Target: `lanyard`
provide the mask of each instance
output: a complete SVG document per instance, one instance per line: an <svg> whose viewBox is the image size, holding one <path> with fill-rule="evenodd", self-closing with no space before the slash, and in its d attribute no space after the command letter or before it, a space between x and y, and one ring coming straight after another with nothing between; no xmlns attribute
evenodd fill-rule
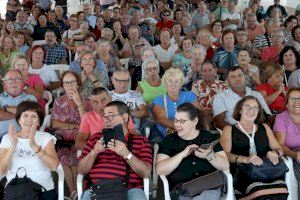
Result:
<svg viewBox="0 0 300 200"><path fill-rule="evenodd" d="M252 132L251 137L249 135L244 129L240 123L238 121L238 125L241 131L248 137L250 145L249 154L252 155L257 153L255 144L254 140L255 134L255 124L254 124Z"/></svg>

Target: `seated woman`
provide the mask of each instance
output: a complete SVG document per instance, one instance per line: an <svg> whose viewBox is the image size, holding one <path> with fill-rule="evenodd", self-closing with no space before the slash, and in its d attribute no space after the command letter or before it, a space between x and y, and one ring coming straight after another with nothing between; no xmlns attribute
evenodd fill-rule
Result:
<svg viewBox="0 0 300 200"><path fill-rule="evenodd" d="M273 127L273 130L278 141L282 148L285 155L291 157L293 160L294 170L296 178L298 182L298 190L300 192L300 172L299 174L300 168L300 141L299 137L300 125L300 88L290 88L287 93L287 101L286 108L287 106L287 111L281 113L276 116L275 123ZM299 192L298 192L298 200L300 198Z"/></svg>
<svg viewBox="0 0 300 200"><path fill-rule="evenodd" d="M148 58L143 62L142 67L145 73L144 78L143 80L138 82L137 91L141 92L142 95L148 106L157 96L158 96L166 94L167 92L165 85L162 84L161 79L159 75L160 69L158 60L154 57L153 56Z"/></svg>
<svg viewBox="0 0 300 200"><path fill-rule="evenodd" d="M19 124L21 128L21 132L16 132L14 125L9 126L8 134L4 135L0 145L0 174L3 175L5 174L8 182L15 178L17 172L20 167L25 168L28 178L44 187L47 191L42 192L41 200L57 200L57 195L54 188L54 183L51 176L51 171L55 171L60 163L56 153L54 144L56 143L56 138L48 133L37 131L38 126L41 126L44 118L44 113L38 102L24 101L18 105L16 113L16 120Z"/></svg>
<svg viewBox="0 0 300 200"><path fill-rule="evenodd" d="M166 137L160 145L159 151L157 157L156 168L159 175L166 175L168 179L171 193L172 199L176 199L172 194L176 193L176 189L175 186L199 177L209 174L218 170L228 170L229 164L224 151L218 142L215 146L211 146L207 149L201 148L201 145L211 143L219 138L207 131L202 131L200 128L200 123L202 119L199 118L198 110L190 103L185 103L178 106L174 119L174 123L176 132ZM182 200L185 199L200 199L219 200L221 195L221 188L216 188L218 189L206 190L194 197L183 197L180 193L178 199Z"/></svg>
<svg viewBox="0 0 300 200"><path fill-rule="evenodd" d="M284 85L283 80L284 82L284 70L281 66L274 64L272 65L268 65L265 70L266 80L267 78L267 83L263 83L257 86L257 91L261 93L273 114L277 114L281 112L286 110L285 104L286 98L285 99L287 89Z"/></svg>
<svg viewBox="0 0 300 200"><path fill-rule="evenodd" d="M53 106L51 117L51 122L54 132L57 136L61 138L57 146L57 151L58 155L63 167L66 181L72 200L76 195L77 159L77 150L75 147L75 141L79 128L81 119L85 111L90 111L92 110L90 102L81 97L78 90L82 83L80 77L76 73L71 71L66 71L62 76L62 83L65 93L66 94L56 99L55 100Z"/></svg>
<svg viewBox="0 0 300 200"><path fill-rule="evenodd" d="M34 95L43 109L45 108L46 102L43 98L43 94L45 86L44 82L42 80L38 74L30 74L29 71L29 62L26 56L20 55L21 56L17 56L13 63L13 68L19 70L21 73L23 80L24 81L26 85L23 90L28 94L30 94Z"/></svg>
<svg viewBox="0 0 300 200"><path fill-rule="evenodd" d="M258 166L263 164L264 156L275 165L279 162L279 158L282 154L281 148L269 126L263 122L263 111L259 102L254 96L246 96L236 104L233 115L234 119L238 121L237 125L226 126L224 127L220 142L226 153L229 161L231 163L230 170L234 178L234 187L236 191L236 195L237 199L243 198L244 199L254 199L255 197L261 199L287 199L288 192L284 180L284 178L270 181L262 182L256 181L240 173L238 174L240 164L252 164Z"/></svg>
<svg viewBox="0 0 300 200"><path fill-rule="evenodd" d="M81 95L86 98L90 97L92 90L96 87L102 87L104 84L104 78L102 72L97 68L95 68L96 64L96 60L92 52L90 51L85 51L80 54L79 58L79 62L82 69L81 77L82 79L82 88Z"/></svg>
<svg viewBox="0 0 300 200"><path fill-rule="evenodd" d="M284 72L285 83L287 87L288 80L291 74L300 67L300 56L294 46L287 46L283 48L284 49L280 52L279 59L279 64L283 66L284 68L285 74Z"/></svg>
<svg viewBox="0 0 300 200"><path fill-rule="evenodd" d="M192 103L196 106L197 102L196 96L193 92L189 91L181 91L181 88L184 83L184 76L182 71L179 69L170 68L172 69L167 70L162 78L162 83L166 86L167 94L159 96L153 100L153 116L155 123L156 121L156 126L158 133L157 133L160 137L164 138L168 133L174 132L175 129L174 124L174 117L177 107L182 104L187 102Z"/></svg>

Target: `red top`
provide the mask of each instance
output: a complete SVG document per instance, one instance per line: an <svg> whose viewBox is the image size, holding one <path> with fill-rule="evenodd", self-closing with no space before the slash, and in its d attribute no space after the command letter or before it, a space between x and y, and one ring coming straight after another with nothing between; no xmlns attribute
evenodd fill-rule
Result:
<svg viewBox="0 0 300 200"><path fill-rule="evenodd" d="M126 172L126 166L127 162L120 156L110 150L106 149L101 153L98 154L93 166L89 174L92 181L94 183L98 182L101 178L105 179L109 179L120 178L125 180ZM137 135L133 135L132 151L131 149L132 154L141 160L148 163L152 167L152 152L150 143L146 137ZM84 158L93 148L96 142L102 137L102 133L98 134L95 134L90 137L87 142L79 159ZM129 182L128 184L128 188L143 188L143 179L131 169L130 174ZM128 139L126 136L126 140Z"/></svg>
<svg viewBox="0 0 300 200"><path fill-rule="evenodd" d="M285 102L286 100L285 96L281 93L273 102L274 103L269 104L270 111L271 110L281 111L281 112L286 110ZM266 91L267 95L270 95L277 91L267 83L265 83L257 86L257 91ZM288 89L286 88L285 88L286 90Z"/></svg>
<svg viewBox="0 0 300 200"><path fill-rule="evenodd" d="M159 21L156 25L156 27L160 29L167 28L171 29L173 26L174 22L172 20L168 20L165 24L163 21Z"/></svg>

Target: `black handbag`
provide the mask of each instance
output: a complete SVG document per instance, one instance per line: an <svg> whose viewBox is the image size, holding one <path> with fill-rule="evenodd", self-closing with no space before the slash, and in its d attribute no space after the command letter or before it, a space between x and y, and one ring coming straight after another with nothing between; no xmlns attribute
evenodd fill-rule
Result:
<svg viewBox="0 0 300 200"><path fill-rule="evenodd" d="M127 195L128 191L127 187L129 182L130 174L130 167L127 163L126 168L126 172L125 181L124 181L120 179L102 179L98 182L94 184L93 183L91 198L94 200L127 200ZM132 148L133 136L132 134L129 134L128 142L127 147L130 152Z"/></svg>
<svg viewBox="0 0 300 200"><path fill-rule="evenodd" d="M279 159L278 165L274 165L267 157L263 157L262 160L263 160L263 164L258 166L251 163L249 164L239 164L238 167L238 173L250 178L254 181L262 181L260 182L276 180L280 178L284 178L285 174L288 170L288 169L283 160Z"/></svg>
<svg viewBox="0 0 300 200"><path fill-rule="evenodd" d="M25 168L22 168L23 169L25 170L25 175L22 179L18 177L18 172L21 168L19 168L17 171L15 178L14 178L9 182L4 191L4 200L40 200L40 198L43 188L45 192L46 190L44 187L28 178L26 172Z"/></svg>

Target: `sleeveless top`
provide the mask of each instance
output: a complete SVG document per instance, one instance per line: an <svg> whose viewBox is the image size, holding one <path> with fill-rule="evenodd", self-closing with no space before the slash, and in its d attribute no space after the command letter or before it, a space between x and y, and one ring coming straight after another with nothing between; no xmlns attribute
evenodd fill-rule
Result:
<svg viewBox="0 0 300 200"><path fill-rule="evenodd" d="M232 125L232 146L231 153L244 156L249 156L249 150L250 146L248 137L236 127ZM271 150L269 146L269 140L266 131L265 127L261 124L259 124L257 130L255 134L254 140L256 148L257 154L260 157L265 156L267 152Z"/></svg>
<svg viewBox="0 0 300 200"><path fill-rule="evenodd" d="M144 80L139 82L139 86L142 88L143 92L143 97L147 103L147 104L149 103L158 96L163 95L167 93L166 87L161 83L160 86L154 87L149 84L146 80Z"/></svg>

